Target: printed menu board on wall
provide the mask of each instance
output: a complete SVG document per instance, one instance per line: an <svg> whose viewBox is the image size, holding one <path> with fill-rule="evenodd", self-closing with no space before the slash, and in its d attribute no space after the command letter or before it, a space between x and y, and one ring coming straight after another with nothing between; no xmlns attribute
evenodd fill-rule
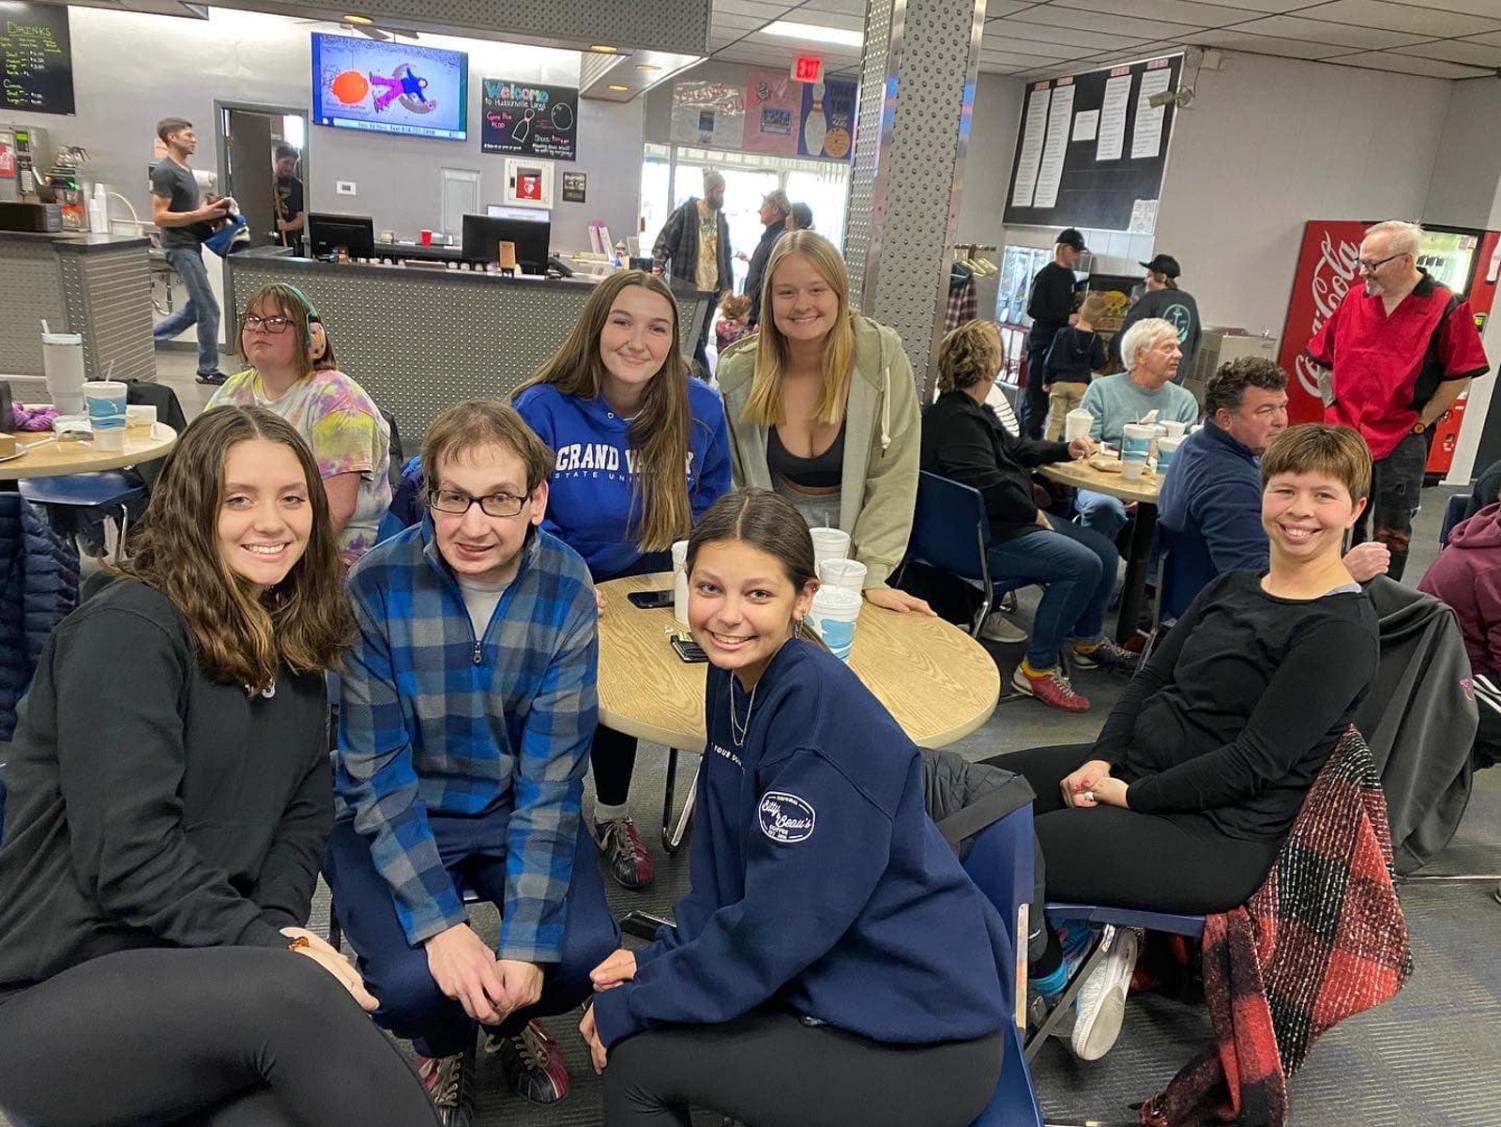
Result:
<svg viewBox="0 0 1501 1127"><path fill-rule="evenodd" d="M483 152L527 155L547 159L572 161L577 159L576 133L578 114L578 89L530 84L516 81L486 78L482 80L482 113L481 148Z"/></svg>
<svg viewBox="0 0 1501 1127"><path fill-rule="evenodd" d="M1152 233L1167 155L1175 106L1151 106L1152 96L1177 89L1183 56L1172 56L1031 84L1022 111L1004 220L1005 224L1058 227L1076 226L1116 231Z"/></svg>
<svg viewBox="0 0 1501 1127"><path fill-rule="evenodd" d="M800 156L840 160L849 159L852 154L858 86L855 80L831 79L802 85L801 120L798 138L798 152Z"/></svg>
<svg viewBox="0 0 1501 1127"><path fill-rule="evenodd" d="M42 4L9 2L0 5L0 110L69 115L75 113L75 105L69 27L68 7Z"/></svg>

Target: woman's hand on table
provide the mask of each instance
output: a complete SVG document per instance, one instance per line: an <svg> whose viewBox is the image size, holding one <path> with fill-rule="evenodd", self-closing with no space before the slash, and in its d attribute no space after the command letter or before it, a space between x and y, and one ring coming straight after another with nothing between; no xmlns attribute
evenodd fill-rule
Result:
<svg viewBox="0 0 1501 1127"><path fill-rule="evenodd" d="M1106 781L1119 782L1110 778L1111 765L1103 760L1090 760L1060 781L1060 790L1065 805L1072 808L1091 808L1103 803L1099 789Z"/></svg>
<svg viewBox="0 0 1501 1127"><path fill-rule="evenodd" d="M1092 440L1087 437L1081 437L1071 441L1068 445L1068 451L1073 460L1082 460L1090 458L1097 450Z"/></svg>
<svg viewBox="0 0 1501 1127"><path fill-rule="evenodd" d="M926 601L894 588L883 587L881 588L867 588L864 592L865 597L874 605L901 613L915 612L931 617L938 617Z"/></svg>

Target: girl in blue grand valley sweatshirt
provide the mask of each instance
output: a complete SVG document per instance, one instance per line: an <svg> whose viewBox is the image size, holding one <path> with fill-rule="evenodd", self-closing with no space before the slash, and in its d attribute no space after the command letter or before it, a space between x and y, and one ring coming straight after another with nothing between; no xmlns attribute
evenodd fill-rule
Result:
<svg viewBox="0 0 1501 1127"><path fill-rule="evenodd" d="M596 999L581 1028L605 1077L605 1120L608 1127L687 1121L688 1107L702 1107L748 1123L846 1124L855 1108L861 1123L962 1127L980 1114L996 1087L1007 1015L1000 960L1002 924L925 813L918 750L855 675L816 642L798 638L815 589L813 549L806 525L790 502L769 491L748 489L720 500L701 521L689 546L691 630L711 661L706 690L707 746L697 794L691 892L675 907L676 924L641 952L619 951L595 971Z"/></svg>
<svg viewBox="0 0 1501 1127"><path fill-rule="evenodd" d="M622 271L597 284L566 343L516 392L515 407L556 456L544 526L584 557L596 582L671 568L668 550L673 542L687 537L695 520L730 488L731 464L724 411L717 394L704 382L690 378L680 347L676 304L665 282L639 271ZM596 787L595 836L612 877L627 888L641 888L653 879L652 861L627 811L636 740L601 725L590 749Z"/></svg>

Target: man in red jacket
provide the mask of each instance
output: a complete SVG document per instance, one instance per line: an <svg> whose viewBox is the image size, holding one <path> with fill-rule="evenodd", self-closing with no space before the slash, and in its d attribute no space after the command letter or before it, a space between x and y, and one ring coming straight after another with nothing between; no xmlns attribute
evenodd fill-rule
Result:
<svg viewBox="0 0 1501 1127"><path fill-rule="evenodd" d="M1433 425L1465 389L1470 379L1487 373L1488 365L1468 302L1436 282L1415 263L1423 233L1418 225L1394 220L1371 226L1361 244L1358 265L1364 286L1351 292L1309 343L1308 354L1314 362L1333 371L1326 397L1325 422L1353 427L1365 438L1373 460L1372 503L1354 527L1355 544L1368 539L1370 512L1375 511L1375 538L1391 549L1390 577L1400 580L1406 563L1413 515L1417 511Z"/></svg>

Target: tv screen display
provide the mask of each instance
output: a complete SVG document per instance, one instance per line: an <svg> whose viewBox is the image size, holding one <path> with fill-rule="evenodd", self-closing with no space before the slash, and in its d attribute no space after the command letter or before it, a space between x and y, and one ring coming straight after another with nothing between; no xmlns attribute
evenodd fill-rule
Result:
<svg viewBox="0 0 1501 1127"><path fill-rule="evenodd" d="M313 120L318 125L458 141L467 140L467 54L400 42L312 33Z"/></svg>

